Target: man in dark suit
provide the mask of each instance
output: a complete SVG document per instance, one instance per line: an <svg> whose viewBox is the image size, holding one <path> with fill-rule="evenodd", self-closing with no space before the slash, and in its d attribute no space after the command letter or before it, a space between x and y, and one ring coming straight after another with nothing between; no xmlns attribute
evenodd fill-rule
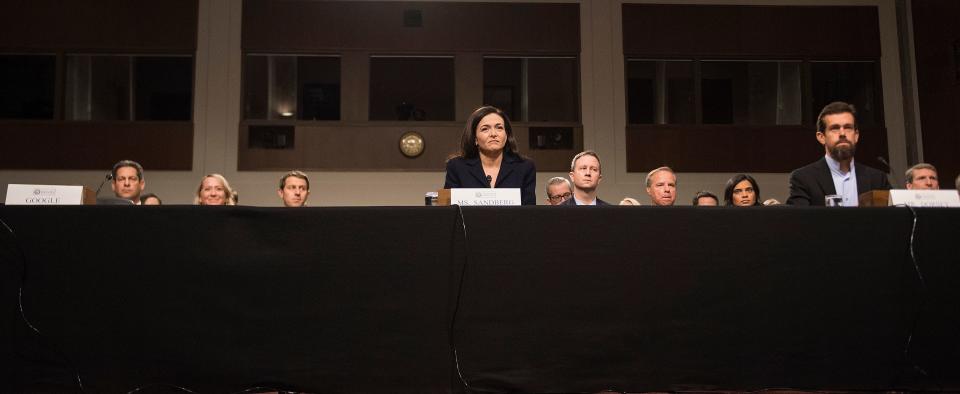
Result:
<svg viewBox="0 0 960 394"><path fill-rule="evenodd" d="M560 205L607 205L609 204L597 198L599 184L602 179L600 161L598 155L594 152L588 150L575 155L571 163L571 167L569 175L573 182L574 189L573 196Z"/></svg>
<svg viewBox="0 0 960 394"><path fill-rule="evenodd" d="M856 121L856 111L853 105L842 102L833 102L824 107L818 118L816 138L824 146L825 156L818 161L793 171L790 176L790 195L786 204L795 205L807 205L824 206L826 195L838 195L842 200L842 206L858 206L858 195L873 190L889 190L891 186L886 174L878 170L856 162L854 156L857 143L859 139L859 131Z"/></svg>

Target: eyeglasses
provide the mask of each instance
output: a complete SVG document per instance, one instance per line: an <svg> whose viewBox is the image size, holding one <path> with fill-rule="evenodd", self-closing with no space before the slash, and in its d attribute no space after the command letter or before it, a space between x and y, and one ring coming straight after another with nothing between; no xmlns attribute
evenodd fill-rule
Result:
<svg viewBox="0 0 960 394"><path fill-rule="evenodd" d="M548 196L549 200L553 202L564 201L572 197L572 193L568 192L560 195L552 195Z"/></svg>

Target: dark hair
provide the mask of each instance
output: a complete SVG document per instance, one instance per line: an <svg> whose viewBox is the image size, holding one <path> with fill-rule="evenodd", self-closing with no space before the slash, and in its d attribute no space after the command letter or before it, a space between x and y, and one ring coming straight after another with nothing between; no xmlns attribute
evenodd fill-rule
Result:
<svg viewBox="0 0 960 394"><path fill-rule="evenodd" d="M749 175L745 174L738 174L728 180L726 184L724 193L725 205L729 206L733 205L733 191L736 185L742 181L747 180L753 188L755 193L755 198L754 205L761 205L760 189L755 179Z"/></svg>
<svg viewBox="0 0 960 394"><path fill-rule="evenodd" d="M821 111L817 119L817 132L824 132L826 128L826 125L824 121L825 116L844 113L850 113L854 118L854 128L858 129L856 117L856 108L851 104L845 102L837 101L826 105Z"/></svg>
<svg viewBox="0 0 960 394"><path fill-rule="evenodd" d="M503 119L507 140L504 148L504 152L513 154L522 158L518 151L517 145L508 116L503 111L496 107L490 106L482 106L474 111L468 118L463 130L460 143L459 152L454 157L470 158L470 159L479 157L479 151L476 142L476 130L482 118L490 114L497 114Z"/></svg>
<svg viewBox="0 0 960 394"><path fill-rule="evenodd" d="M712 193L708 191L699 191L694 195L692 203L695 206L699 205L699 199L705 197L713 198L717 203L719 206L719 200L717 196Z"/></svg>
<svg viewBox="0 0 960 394"><path fill-rule="evenodd" d="M143 170L142 166L138 163L134 161L130 160L121 160L115 164L112 168L111 173L112 179L116 179L118 169L125 167L131 167L136 170L138 179L142 181L143 179Z"/></svg>
<svg viewBox="0 0 960 394"><path fill-rule="evenodd" d="M292 170L283 176L280 181L279 185L279 189L282 190L285 186L285 182L287 178L292 177L298 178L304 180L306 183L306 189L309 190L310 186L309 180L307 176L304 172L297 170Z"/></svg>
<svg viewBox="0 0 960 394"><path fill-rule="evenodd" d="M139 199L141 204L145 204L146 200L150 198L154 198L158 200L159 204L157 205L162 205L162 201L156 194L152 193L145 193L147 194L142 194Z"/></svg>

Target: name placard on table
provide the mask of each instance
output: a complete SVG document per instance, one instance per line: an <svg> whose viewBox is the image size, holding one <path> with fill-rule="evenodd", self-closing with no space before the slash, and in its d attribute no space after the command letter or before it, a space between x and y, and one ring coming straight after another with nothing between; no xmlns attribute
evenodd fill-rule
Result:
<svg viewBox="0 0 960 394"><path fill-rule="evenodd" d="M521 205L521 196L519 188L456 188L454 189L443 189L439 191L438 205L482 206L517 206Z"/></svg>
<svg viewBox="0 0 960 394"><path fill-rule="evenodd" d="M59 185L40 185L8 184L5 202L6 205L74 205L95 204L94 192L81 186Z"/></svg>
<svg viewBox="0 0 960 394"><path fill-rule="evenodd" d="M929 190L907 189L890 190L889 205L907 205L913 207L960 207L960 196L956 190Z"/></svg>

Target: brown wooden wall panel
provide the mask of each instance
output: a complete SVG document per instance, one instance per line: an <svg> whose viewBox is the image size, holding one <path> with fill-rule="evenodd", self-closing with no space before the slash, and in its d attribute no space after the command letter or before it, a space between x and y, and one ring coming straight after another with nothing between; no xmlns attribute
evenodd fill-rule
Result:
<svg viewBox="0 0 960 394"><path fill-rule="evenodd" d="M952 188L960 169L960 22L960 2L948 0L935 1L931 0L912 0L912 7L917 79L924 161L931 163L937 167L943 188Z"/></svg>
<svg viewBox="0 0 960 394"><path fill-rule="evenodd" d="M456 152L463 125L452 123L430 122L429 124L411 125L388 124L359 127L347 125L298 125L295 130L294 149L266 149L249 147L247 125L241 125L238 152L238 169L242 171L255 170L287 170L294 168L313 170L382 171L431 171L444 170L447 157ZM538 171L569 171L569 159L582 148L582 127L574 127L574 150L528 150L528 127L524 125L512 125L521 152L535 160ZM421 134L425 141L425 152L416 158L408 158L402 155L399 149L399 137L407 131L415 131Z"/></svg>
<svg viewBox="0 0 960 394"><path fill-rule="evenodd" d="M622 12L624 53L629 56L652 56L672 58L831 58L860 59L880 57L879 23L877 7L855 6L756 6L623 4Z"/></svg>
<svg viewBox="0 0 960 394"><path fill-rule="evenodd" d="M788 172L814 161L823 156L823 147L816 141L814 130L800 126L654 126L628 126L626 133L628 172L644 173L660 166L667 165L679 172L742 172L747 173ZM862 130L856 153L857 161L879 169L886 168L875 159L879 156L887 157L887 145L886 130Z"/></svg>
<svg viewBox="0 0 960 394"><path fill-rule="evenodd" d="M148 170L192 170L193 122L19 122L5 121L0 123L0 169L48 170L57 169L93 169L108 170L117 160L128 159L138 161Z"/></svg>
<svg viewBox="0 0 960 394"><path fill-rule="evenodd" d="M19 50L148 51L191 52L196 50L198 13L198 0L133 1L121 0L75 1L49 0L4 0L0 5L0 49L6 51Z"/></svg>
<svg viewBox="0 0 960 394"><path fill-rule="evenodd" d="M343 50L366 50L403 53L418 52L458 52L481 51L491 53L561 53L578 54L580 49L579 4L438 3L434 2L351 2L296 0L245 0L243 10L242 49L248 52L331 52ZM422 27L404 27L404 14L405 10L421 10Z"/></svg>

